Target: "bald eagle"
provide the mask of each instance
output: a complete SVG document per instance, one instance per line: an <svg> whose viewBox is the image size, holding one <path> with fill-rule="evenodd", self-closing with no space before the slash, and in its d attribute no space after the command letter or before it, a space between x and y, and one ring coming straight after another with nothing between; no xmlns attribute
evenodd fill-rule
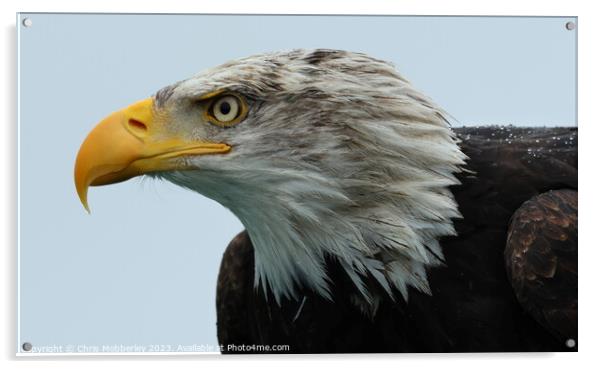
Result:
<svg viewBox="0 0 602 369"><path fill-rule="evenodd" d="M269 352L273 345L286 345L290 352L434 352L467 351L554 351L577 350L577 130L570 128L533 128L491 127L451 129L449 115L397 73L393 65L360 53L320 49L270 53L235 60L159 90L155 95L114 113L97 125L82 144L75 163L75 187L86 210L88 187L115 183L142 175L164 179L218 201L236 215L246 228L227 247L221 265L217 288L218 336L223 352Z"/></svg>

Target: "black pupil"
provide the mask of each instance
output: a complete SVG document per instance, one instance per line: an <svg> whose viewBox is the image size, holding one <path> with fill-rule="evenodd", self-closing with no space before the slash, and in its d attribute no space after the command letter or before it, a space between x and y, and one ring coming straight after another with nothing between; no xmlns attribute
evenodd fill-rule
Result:
<svg viewBox="0 0 602 369"><path fill-rule="evenodd" d="M222 102L219 106L220 113L224 115L226 115L230 112L231 108L231 106L229 102Z"/></svg>

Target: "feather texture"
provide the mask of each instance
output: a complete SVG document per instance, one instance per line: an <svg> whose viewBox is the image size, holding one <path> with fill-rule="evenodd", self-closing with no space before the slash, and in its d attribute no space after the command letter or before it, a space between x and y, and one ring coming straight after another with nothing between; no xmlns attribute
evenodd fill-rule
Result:
<svg viewBox="0 0 602 369"><path fill-rule="evenodd" d="M164 89L156 94L156 104L182 124L195 118L182 110L183 103L216 90L236 91L247 99L251 110L244 122L230 129L198 125L191 131L198 136L230 144L234 149L227 155L188 159L200 170L163 173L164 178L214 199L232 211L244 224L255 247L255 283L274 292L276 299L297 297L298 286L308 287L328 299L332 288L325 269L325 258L334 257L349 275L369 310L377 299L365 285L366 278L375 278L385 291L398 290L406 299L409 286L429 294L426 270L442 262L443 256L438 241L440 237L455 234L452 219L460 216L448 186L458 183L455 176L465 159L449 126L446 113L399 75L391 64L361 54L332 50L297 51L265 54L230 62Z"/></svg>

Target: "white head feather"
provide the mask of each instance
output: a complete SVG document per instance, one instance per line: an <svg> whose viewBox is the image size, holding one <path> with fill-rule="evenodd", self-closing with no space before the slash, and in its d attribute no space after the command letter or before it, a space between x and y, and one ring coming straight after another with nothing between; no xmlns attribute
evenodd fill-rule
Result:
<svg viewBox="0 0 602 369"><path fill-rule="evenodd" d="M407 300L409 286L430 294L426 270L443 262L443 257L438 238L455 234L452 219L461 216L448 186L458 183L454 175L465 160L443 111L396 72L392 65L362 54L331 50L295 51L260 55L230 62L163 89L155 96L157 109L166 110L177 124L190 124L191 135L230 144L234 148L227 155L201 156L188 159L200 170L161 173L161 177L214 199L232 211L246 227L255 249L256 283L272 290L277 299L296 297L299 285L307 286L328 299L331 288L325 266L328 257L340 263L365 301L374 306L379 298L365 284L367 279L375 280L392 296L397 289ZM198 116L191 115L187 104L200 96L216 90L228 90L245 96L250 108L247 118L235 127L223 128L198 123Z"/></svg>

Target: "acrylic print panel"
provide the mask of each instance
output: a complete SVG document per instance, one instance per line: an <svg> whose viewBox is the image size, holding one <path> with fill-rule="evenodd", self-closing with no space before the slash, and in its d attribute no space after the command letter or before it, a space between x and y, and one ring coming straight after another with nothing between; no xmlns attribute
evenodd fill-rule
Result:
<svg viewBox="0 0 602 369"><path fill-rule="evenodd" d="M576 18L565 17L463 17L60 14L18 14L19 100L19 271L18 342L19 354L137 352L220 352L252 352L576 351L576 76ZM88 215L78 197L89 184L108 184L88 188ZM196 73L251 55L264 55L228 64L193 77ZM231 239L246 228L251 236L239 236L224 254ZM104 118L96 136L85 137Z"/></svg>

